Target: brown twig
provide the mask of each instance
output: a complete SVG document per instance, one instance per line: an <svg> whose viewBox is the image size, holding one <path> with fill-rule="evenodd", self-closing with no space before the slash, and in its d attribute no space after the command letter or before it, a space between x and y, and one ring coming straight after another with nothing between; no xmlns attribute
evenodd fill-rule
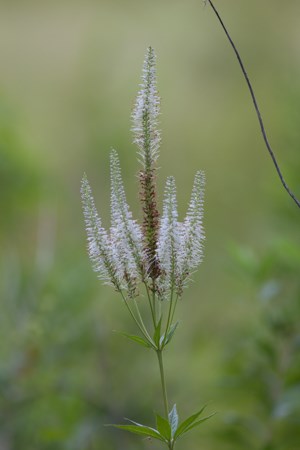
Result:
<svg viewBox="0 0 300 450"><path fill-rule="evenodd" d="M234 51L239 64L242 71L250 92L256 113L259 123L261 131L265 144L275 166L277 172L282 184L287 192L297 205L300 209L300 201L296 198L295 194L291 191L284 178L280 169L274 153L268 139L265 128L261 113L255 96L253 88L246 70L243 63L240 55L225 25L221 17L216 8L211 0L206 0L208 1L223 29Z"/></svg>

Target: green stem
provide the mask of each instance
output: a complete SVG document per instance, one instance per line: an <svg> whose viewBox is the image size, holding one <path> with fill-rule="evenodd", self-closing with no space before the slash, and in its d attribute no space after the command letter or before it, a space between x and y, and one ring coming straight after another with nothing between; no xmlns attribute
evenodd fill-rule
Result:
<svg viewBox="0 0 300 450"><path fill-rule="evenodd" d="M162 350L158 350L156 351L157 355L159 364L161 380L162 390L163 394L163 398L165 414L166 419L168 420L169 410L168 405L167 392L165 378L164 374L164 370L162 354Z"/></svg>
<svg viewBox="0 0 300 450"><path fill-rule="evenodd" d="M177 294L175 301L173 310L171 318L171 322L172 324L173 320L177 304L179 296Z"/></svg>
<svg viewBox="0 0 300 450"><path fill-rule="evenodd" d="M124 303L128 310L132 318L146 340L150 343L153 348L156 349L156 348L152 340L146 330L146 334L145 332L140 324L133 313L122 291L120 291L122 297L124 301Z"/></svg>
<svg viewBox="0 0 300 450"><path fill-rule="evenodd" d="M151 338L148 332L143 320L137 303L135 299L134 302L138 316L138 317L140 321L141 327L143 328L144 332L148 338L149 341L151 341Z"/></svg>
<svg viewBox="0 0 300 450"><path fill-rule="evenodd" d="M155 288L153 287L152 303L153 305L154 321L154 326L156 329L156 303Z"/></svg>
<svg viewBox="0 0 300 450"><path fill-rule="evenodd" d="M169 329L171 320L171 316L173 301L173 290L172 288L171 295L169 309L167 321L164 337L164 338L163 342L162 347L164 347L167 337L167 336Z"/></svg>
<svg viewBox="0 0 300 450"><path fill-rule="evenodd" d="M154 312L150 296L149 288L146 282L144 282L145 286L148 299L150 307L154 329L156 326L156 321Z"/></svg>

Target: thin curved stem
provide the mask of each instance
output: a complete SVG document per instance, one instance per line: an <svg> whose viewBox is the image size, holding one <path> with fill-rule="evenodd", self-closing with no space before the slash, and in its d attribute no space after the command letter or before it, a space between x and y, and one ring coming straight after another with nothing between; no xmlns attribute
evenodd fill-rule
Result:
<svg viewBox="0 0 300 450"><path fill-rule="evenodd" d="M141 325L138 321L128 304L127 300L124 295L122 291L120 291L122 297L125 305L127 308L132 318L142 334L151 345L154 348L152 340L148 334L148 333L146 334Z"/></svg>
<svg viewBox="0 0 300 450"><path fill-rule="evenodd" d="M294 201L300 209L300 202L292 191L291 191L284 178L275 156L274 152L269 142L263 120L253 88L246 70L240 55L225 25L219 13L211 0L206 0L208 1L223 29L235 53L237 59L250 92L256 113L259 123L264 142L273 162L279 177L283 186L289 195Z"/></svg>
<svg viewBox="0 0 300 450"><path fill-rule="evenodd" d="M153 341L152 340L148 332L143 320L137 303L135 299L134 302L138 316L138 317L140 321L141 326L143 329L145 333L148 338L149 341Z"/></svg>

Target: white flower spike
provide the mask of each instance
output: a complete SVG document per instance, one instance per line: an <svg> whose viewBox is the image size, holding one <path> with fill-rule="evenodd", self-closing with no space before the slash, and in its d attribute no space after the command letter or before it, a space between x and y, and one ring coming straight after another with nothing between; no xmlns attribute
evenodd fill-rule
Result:
<svg viewBox="0 0 300 450"><path fill-rule="evenodd" d="M186 217L181 227L181 250L179 260L179 275L177 287L178 291L178 295L181 295L182 289L187 282L191 274L195 271L202 260L203 256L203 243L205 236L203 226L203 213L204 193L205 177L203 172L199 171L196 174L193 187L190 201Z"/></svg>
<svg viewBox="0 0 300 450"><path fill-rule="evenodd" d="M94 269L98 274L99 278L107 284L114 286L119 292L122 287L122 270L119 261L116 256L116 250L112 244L108 235L104 228L102 227L101 220L96 209L91 189L85 174L82 180L81 191L83 207L88 243L88 252Z"/></svg>
<svg viewBox="0 0 300 450"><path fill-rule="evenodd" d="M88 239L88 251L94 270L98 272L99 278L131 298L137 296L137 285L145 282L148 292L152 291L159 299L172 298L174 293L180 298L187 282L202 260L204 235L202 222L203 216L204 176L203 172L197 172L186 217L182 223L178 221L175 179L171 177L167 178L163 207L163 213L160 219L156 203L155 167L161 139L158 124L160 101L157 90L155 65L156 59L153 49L148 48L143 68L141 89L138 95L133 115L134 142L138 145L139 154L143 167L139 174L143 212L143 223L141 227L133 218L126 199L117 152L112 149L110 159L111 183L111 225L109 233L103 228L93 200L91 189L84 175L81 192Z"/></svg>
<svg viewBox="0 0 300 450"><path fill-rule="evenodd" d="M143 166L145 170L149 169L156 161L158 157L160 141L161 139L160 132L158 129L158 119L160 112L160 99L157 91L156 82L156 56L153 49L149 46L146 56L143 67L141 88L138 94L134 110L132 116L133 123L132 130L134 134L134 143L136 143L139 149L139 155Z"/></svg>
<svg viewBox="0 0 300 450"><path fill-rule="evenodd" d="M173 290L176 284L176 280L178 276L178 258L180 255L181 244L180 225L178 222L178 218L175 181L174 177L169 177L166 182L165 195L163 207L163 213L160 222L158 245L157 254L161 270L161 274L159 281L161 292L164 296Z"/></svg>
<svg viewBox="0 0 300 450"><path fill-rule="evenodd" d="M126 198L117 151L112 150L110 156L111 200L111 225L108 232L104 229L96 209L91 189L86 176L83 177L81 191L88 242L88 251L93 267L100 279L114 287L121 295L124 304L140 332L139 336L123 333L129 339L156 352L160 371L164 417L156 415L157 429L143 425L130 419L130 425L115 425L115 427L141 435L150 436L166 444L169 450L173 450L178 438L211 416L198 420L204 408L179 424L179 418L175 404L170 411L168 401L163 362L163 351L172 339L179 322L173 322L178 299L182 297L183 289L202 260L204 235L202 222L203 214L204 176L202 172L197 172L195 178L187 213L183 222L178 221L175 177L167 177L163 205L163 211L161 217L157 207L156 178L156 166L161 138L158 123L160 111L160 101L156 85L155 54L151 46L147 51L143 68L141 88L138 95L132 116L133 122L134 143L138 145L138 154L142 167L138 175L143 216L141 226L134 220ZM144 293L153 324L149 329L149 321L144 318L144 309L140 311L138 297L140 283L144 284Z"/></svg>

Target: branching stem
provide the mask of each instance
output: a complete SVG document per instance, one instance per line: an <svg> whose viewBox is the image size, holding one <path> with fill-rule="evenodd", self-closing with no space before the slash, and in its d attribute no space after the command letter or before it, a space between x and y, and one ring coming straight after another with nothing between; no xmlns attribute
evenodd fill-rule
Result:
<svg viewBox="0 0 300 450"><path fill-rule="evenodd" d="M122 291L120 291L122 297L125 305L129 312L132 318L142 334L149 343L154 349L154 345L151 338L148 333L146 329L144 330L142 326L137 319L131 309L127 301L127 300Z"/></svg>
<svg viewBox="0 0 300 450"><path fill-rule="evenodd" d="M148 332L143 320L137 303L135 299L134 302L140 323L149 341L151 341L151 338Z"/></svg>

